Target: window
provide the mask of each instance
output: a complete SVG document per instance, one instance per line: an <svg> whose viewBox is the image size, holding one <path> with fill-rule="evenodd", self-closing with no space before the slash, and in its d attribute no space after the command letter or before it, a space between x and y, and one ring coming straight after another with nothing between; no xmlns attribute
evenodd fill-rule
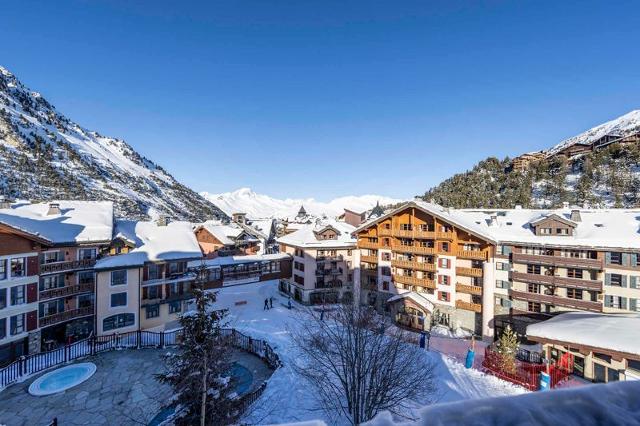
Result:
<svg viewBox="0 0 640 426"><path fill-rule="evenodd" d="M450 259L445 258L441 258L439 259L438 260L438 265L440 268L449 269L451 265L451 263Z"/></svg>
<svg viewBox="0 0 640 426"><path fill-rule="evenodd" d="M381 272L382 275L387 276L391 276L391 268L387 266L384 266L380 268Z"/></svg>
<svg viewBox="0 0 640 426"><path fill-rule="evenodd" d="M14 316L10 317L10 334L13 336L23 333L25 330L25 314L21 314Z"/></svg>
<svg viewBox="0 0 640 426"><path fill-rule="evenodd" d="M579 289L569 288L567 290L567 298L582 300L583 296L583 290Z"/></svg>
<svg viewBox="0 0 640 426"><path fill-rule="evenodd" d="M0 309L6 308L7 304L7 289L2 288L1 290L0 288Z"/></svg>
<svg viewBox="0 0 640 426"><path fill-rule="evenodd" d="M410 231L412 230L412 225L410 224L400 224L400 228L401 230Z"/></svg>
<svg viewBox="0 0 640 426"><path fill-rule="evenodd" d="M127 294L126 292L123 292L119 293L111 294L111 307L126 306L127 304Z"/></svg>
<svg viewBox="0 0 640 426"><path fill-rule="evenodd" d="M173 262L168 264L169 275L170 274L178 274L182 272L183 272L184 268L183 267L183 263L179 262Z"/></svg>
<svg viewBox="0 0 640 426"><path fill-rule="evenodd" d="M567 276L570 278L577 278L582 279L583 277L583 270L579 269L569 268L567 270Z"/></svg>
<svg viewBox="0 0 640 426"><path fill-rule="evenodd" d="M442 242L441 245L441 251L445 252L449 252L449 249L450 247L448 242Z"/></svg>
<svg viewBox="0 0 640 426"><path fill-rule="evenodd" d="M304 263L295 261L294 264L294 269L301 271L304 271Z"/></svg>
<svg viewBox="0 0 640 426"><path fill-rule="evenodd" d="M6 332L6 318L0 318L0 340L5 338L7 333Z"/></svg>
<svg viewBox="0 0 640 426"><path fill-rule="evenodd" d="M527 265L527 273L529 274L533 274L540 275L541 273L541 269L540 265L529 265L531 264Z"/></svg>
<svg viewBox="0 0 640 426"><path fill-rule="evenodd" d="M607 274L608 278L608 285L622 287L623 285L623 276L619 274Z"/></svg>
<svg viewBox="0 0 640 426"><path fill-rule="evenodd" d="M538 284L529 283L527 287L527 291L530 293L534 293L539 294L540 292L540 285Z"/></svg>
<svg viewBox="0 0 640 426"><path fill-rule="evenodd" d="M78 250L78 260L88 260L95 259L96 257L96 249L94 248L83 248Z"/></svg>
<svg viewBox="0 0 640 426"><path fill-rule="evenodd" d="M161 278L160 269L159 265L155 264L150 264L147 266L148 270L148 280L153 280Z"/></svg>
<svg viewBox="0 0 640 426"><path fill-rule="evenodd" d="M444 285L450 285L450 277L446 275L438 275L438 283Z"/></svg>
<svg viewBox="0 0 640 426"><path fill-rule="evenodd" d="M557 234L560 235L569 235L569 229L567 228L557 228L556 231Z"/></svg>
<svg viewBox="0 0 640 426"><path fill-rule="evenodd" d="M89 307L93 306L94 300L94 294L84 294L78 296L78 307L80 308Z"/></svg>
<svg viewBox="0 0 640 426"><path fill-rule="evenodd" d="M533 312L540 313L541 311L541 304L537 302L528 302L528 310L529 312Z"/></svg>
<svg viewBox="0 0 640 426"><path fill-rule="evenodd" d="M438 300L448 302L450 301L450 292L440 291L438 293Z"/></svg>
<svg viewBox="0 0 640 426"><path fill-rule="evenodd" d="M146 307L146 317L147 319L159 317L159 311L160 305L149 305L147 306Z"/></svg>
<svg viewBox="0 0 640 426"><path fill-rule="evenodd" d="M300 285L304 286L304 278L298 275L295 275L294 273L294 282Z"/></svg>
<svg viewBox="0 0 640 426"><path fill-rule="evenodd" d="M161 285L157 285L153 286L143 287L143 299L156 299L161 297Z"/></svg>
<svg viewBox="0 0 640 426"><path fill-rule="evenodd" d="M552 228L541 228L540 230L540 234L545 235L551 235L552 231Z"/></svg>
<svg viewBox="0 0 640 426"><path fill-rule="evenodd" d="M78 283L81 284L93 284L94 282L94 272L92 271L84 271L78 273Z"/></svg>
<svg viewBox="0 0 640 426"><path fill-rule="evenodd" d="M610 252L609 254L608 252L607 260L609 264L622 265L622 253L618 252Z"/></svg>
<svg viewBox="0 0 640 426"><path fill-rule="evenodd" d="M42 277L39 286L40 291L48 290L50 289L62 287L64 286L64 275L50 275L48 276Z"/></svg>
<svg viewBox="0 0 640 426"><path fill-rule="evenodd" d="M42 262L40 263L46 264L58 262L64 260L64 254L59 251L51 251L43 253L42 258Z"/></svg>
<svg viewBox="0 0 640 426"><path fill-rule="evenodd" d="M507 271L510 269L509 264L510 263L502 262L496 262L496 270Z"/></svg>
<svg viewBox="0 0 640 426"><path fill-rule="evenodd" d="M3 280L7 278L7 263L5 259L0 259L0 280Z"/></svg>
<svg viewBox="0 0 640 426"><path fill-rule="evenodd" d="M26 286L23 285L19 286L11 287L10 291L11 293L11 305L18 305L26 303L25 294L25 287Z"/></svg>
<svg viewBox="0 0 640 426"><path fill-rule="evenodd" d="M11 276L14 277L22 277L26 275L25 263L25 259L23 258L14 258L10 260L11 264Z"/></svg>
<svg viewBox="0 0 640 426"><path fill-rule="evenodd" d="M640 360L627 360L627 368L635 370L640 372Z"/></svg>
<svg viewBox="0 0 640 426"><path fill-rule="evenodd" d="M387 252L383 252L382 254L381 252L381 260L384 261L390 261L391 259L391 253Z"/></svg>
<svg viewBox="0 0 640 426"><path fill-rule="evenodd" d="M169 302L169 314L178 313L182 311L182 302L180 301Z"/></svg>
<svg viewBox="0 0 640 426"><path fill-rule="evenodd" d="M383 281L382 285L383 289L383 290L388 291L389 289L389 282L387 281Z"/></svg>
<svg viewBox="0 0 640 426"><path fill-rule="evenodd" d="M117 270L111 272L111 285L113 286L122 285L126 285L127 283L127 271L125 270Z"/></svg>
<svg viewBox="0 0 640 426"><path fill-rule="evenodd" d="M497 288L506 289L510 289L511 287L511 283L508 281L500 280L496 280L496 286Z"/></svg>
<svg viewBox="0 0 640 426"><path fill-rule="evenodd" d="M625 297L617 296L605 295L604 305L607 307L615 309L621 309L626 310L627 306L627 300Z"/></svg>
<svg viewBox="0 0 640 426"><path fill-rule="evenodd" d="M41 318L53 315L64 311L64 299L57 299L55 300L49 301L42 303L40 303L39 308L39 317Z"/></svg>
<svg viewBox="0 0 640 426"><path fill-rule="evenodd" d="M184 294L184 283L170 283L172 284L168 284L167 291L168 289L168 293L166 296L167 298L176 297L176 296Z"/></svg>
<svg viewBox="0 0 640 426"><path fill-rule="evenodd" d="M106 331L130 326L134 325L135 321L135 317L133 313L124 313L107 317L103 321L103 330Z"/></svg>

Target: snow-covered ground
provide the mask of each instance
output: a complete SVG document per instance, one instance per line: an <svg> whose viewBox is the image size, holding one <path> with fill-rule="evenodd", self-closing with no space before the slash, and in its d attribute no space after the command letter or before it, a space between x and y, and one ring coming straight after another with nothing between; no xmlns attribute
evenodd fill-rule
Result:
<svg viewBox="0 0 640 426"><path fill-rule="evenodd" d="M287 299L277 291L277 281L222 288L219 292L216 307L229 309L229 325L255 338L264 339L272 345L283 361L284 366L276 371L269 381L267 388L246 419L251 424L273 424L317 420L328 420L323 412L318 409L313 390L296 375L291 366L297 355L291 340L291 333L303 318L302 311L307 308L294 304L292 311L287 308ZM425 402L429 399L435 399L437 403L446 403L474 399L525 393L524 389L478 371L465 369L461 363L440 352L432 351L424 353L425 366L432 362L437 380L438 391L435 396L425 396ZM274 309L263 311L264 300L269 297L274 297ZM459 344L450 346L460 350L468 343L458 340ZM446 349L448 345L438 346Z"/></svg>
<svg viewBox="0 0 640 426"><path fill-rule="evenodd" d="M262 194L257 194L249 188L242 188L235 191L219 194L213 194L206 192L199 193L205 198L229 215L238 212L247 213L248 217L253 219L266 217L279 219L294 218L297 214L302 204L309 215L320 217L324 216L334 217L343 213L345 208L358 212L372 209L378 202L383 206L402 202L402 200L376 195L348 196L337 198L328 202L322 202L312 198L300 199L278 199Z"/></svg>

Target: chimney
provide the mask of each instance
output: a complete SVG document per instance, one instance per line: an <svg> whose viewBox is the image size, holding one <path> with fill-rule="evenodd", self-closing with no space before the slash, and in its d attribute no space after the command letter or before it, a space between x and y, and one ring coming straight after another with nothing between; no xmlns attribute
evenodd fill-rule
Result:
<svg viewBox="0 0 640 426"><path fill-rule="evenodd" d="M237 223L241 224L245 224L246 222L246 213L233 213L232 216L232 220Z"/></svg>
<svg viewBox="0 0 640 426"><path fill-rule="evenodd" d="M569 202L566 202L566 201L562 203L563 210L564 209L568 209L569 207Z"/></svg>
<svg viewBox="0 0 640 426"><path fill-rule="evenodd" d="M47 212L47 215L60 215L61 213L60 207L59 203L55 202L51 202L49 205L49 208Z"/></svg>
<svg viewBox="0 0 640 426"><path fill-rule="evenodd" d="M11 200L10 200L3 195L0 195L0 209L9 209L11 206Z"/></svg>
<svg viewBox="0 0 640 426"><path fill-rule="evenodd" d="M497 214L491 214L490 219L489 226L498 226L498 218Z"/></svg>
<svg viewBox="0 0 640 426"><path fill-rule="evenodd" d="M157 220L156 222L157 226L167 226L170 220L167 216L163 215L160 215Z"/></svg>
<svg viewBox="0 0 640 426"><path fill-rule="evenodd" d="M581 222L581 218L580 211L576 209L574 209L573 211L572 209L570 216L570 220L574 221L575 222Z"/></svg>

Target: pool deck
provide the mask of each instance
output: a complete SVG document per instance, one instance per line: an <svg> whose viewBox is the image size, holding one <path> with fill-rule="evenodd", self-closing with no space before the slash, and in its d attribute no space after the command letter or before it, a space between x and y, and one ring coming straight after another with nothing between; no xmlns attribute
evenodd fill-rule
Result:
<svg viewBox="0 0 640 426"><path fill-rule="evenodd" d="M77 361L80 362L93 362L97 367L96 373L84 383L58 394L37 397L28 394L28 387L40 374L22 383L13 385L0 393L0 424L9 426L20 425L47 425L56 416L60 425L147 425L167 402L172 394L170 387L156 381L154 375L164 371L164 364L161 357L170 350L150 349L140 349L109 352ZM271 376L272 372L258 357L241 351L235 351L233 360L248 368L254 375L251 391Z"/></svg>

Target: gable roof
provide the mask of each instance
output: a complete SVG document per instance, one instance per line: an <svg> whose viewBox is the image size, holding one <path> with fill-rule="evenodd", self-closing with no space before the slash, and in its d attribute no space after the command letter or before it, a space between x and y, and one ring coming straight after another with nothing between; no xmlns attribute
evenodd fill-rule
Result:
<svg viewBox="0 0 640 426"><path fill-rule="evenodd" d="M316 248L320 249L327 248L355 248L357 241L352 235L356 228L344 222L339 222L332 219L325 219L323 220L318 220L314 223L306 225L302 225L299 229L291 233L278 238L276 242L288 245L303 248ZM337 239L318 239L316 234L330 226L339 232Z"/></svg>
<svg viewBox="0 0 640 426"><path fill-rule="evenodd" d="M386 300L386 303L391 303L400 300L405 299L409 299L418 305L422 307L431 313L434 311L434 304L426 298L418 293L412 291L409 291L393 296Z"/></svg>
<svg viewBox="0 0 640 426"><path fill-rule="evenodd" d="M577 223L566 218L556 213L549 214L543 214L537 219L530 222L531 226L535 226L547 220L553 220L558 221L574 228L577 226Z"/></svg>

